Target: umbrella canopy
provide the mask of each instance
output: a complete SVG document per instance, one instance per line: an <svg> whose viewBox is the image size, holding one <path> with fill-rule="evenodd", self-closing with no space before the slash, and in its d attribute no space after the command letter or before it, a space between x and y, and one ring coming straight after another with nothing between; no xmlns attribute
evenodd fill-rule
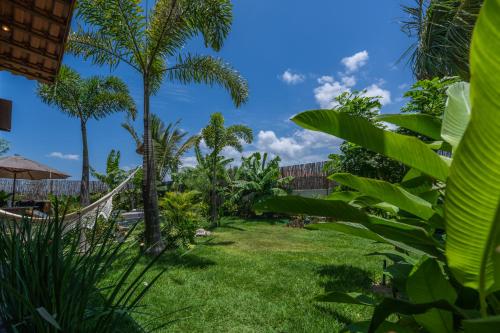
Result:
<svg viewBox="0 0 500 333"><path fill-rule="evenodd" d="M70 177L67 174L32 160L30 160L20 156L10 156L8 157L0 157L0 178L9 178L14 180L13 183L11 203L14 205L16 188L16 180L19 179L38 180L47 179L64 179Z"/></svg>
<svg viewBox="0 0 500 333"><path fill-rule="evenodd" d="M37 180L48 179L64 179L70 177L67 174L32 160L19 156L11 156L7 157L0 157L0 178Z"/></svg>

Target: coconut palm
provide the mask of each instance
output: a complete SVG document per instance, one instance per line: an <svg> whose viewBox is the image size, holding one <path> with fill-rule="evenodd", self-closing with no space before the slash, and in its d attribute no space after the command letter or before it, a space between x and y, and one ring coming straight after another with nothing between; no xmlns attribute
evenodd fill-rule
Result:
<svg viewBox="0 0 500 333"><path fill-rule="evenodd" d="M78 16L85 21L84 28L80 28L69 36L68 50L101 65L107 64L113 67L121 63L128 65L142 77L144 102L143 115L144 130L143 179L143 193L145 216L145 240L151 254L159 253L165 247L161 238L156 183L156 172L151 133L150 96L158 92L164 79L184 83L203 83L211 85L217 84L229 91L235 105L239 106L248 99L248 88L245 80L223 60L209 56L193 55L182 51L187 41L198 35L202 36L206 46L216 51L220 50L230 30L232 19L232 6L230 0L157 0L151 8L137 0L79 0L78 5Z"/></svg>
<svg viewBox="0 0 500 333"><path fill-rule="evenodd" d="M90 171L88 146L87 137L87 124L90 119L94 119L99 120L113 113L120 112L126 112L130 115L135 116L135 105L124 82L118 78L113 76L105 77L93 76L86 79L81 78L77 72L63 65L54 84L39 84L37 88L37 93L43 102L51 106L55 106L63 112L72 117L79 119L82 138L82 170L80 196L80 202L84 207L90 203L89 190L89 175Z"/></svg>
<svg viewBox="0 0 500 333"><path fill-rule="evenodd" d="M181 165L181 157L196 144L197 137L193 136L186 138L187 133L179 129L180 120L174 123L169 123L166 127L162 120L156 115L152 113L151 126L151 133L154 151L156 172L156 177L158 181L163 181L168 174L176 173ZM144 146L142 138L137 132L132 123L129 121L122 124L122 127L127 130L134 140L137 146L136 152L141 155L144 153Z"/></svg>
<svg viewBox="0 0 500 333"><path fill-rule="evenodd" d="M211 221L213 225L217 225L217 189L219 165L221 161L221 153L224 148L229 147L233 148L239 152L243 151L242 141L246 143L251 143L253 139L253 134L251 129L244 125L234 125L227 127L224 126L224 116L220 113L215 113L211 115L209 123L202 131L198 139L196 147L198 160L200 160L200 145L202 140L208 148L210 150L205 159L209 171L209 175L211 186L210 204L211 208Z"/></svg>
<svg viewBox="0 0 500 333"><path fill-rule="evenodd" d="M403 56L409 58L415 76L418 80L427 79L432 79L433 77L458 76L465 80L469 80L469 54L472 31L483 0L415 0L415 4L411 6L403 6L403 10L409 17L402 22L402 30L411 37L415 37L416 41L407 49Z"/></svg>

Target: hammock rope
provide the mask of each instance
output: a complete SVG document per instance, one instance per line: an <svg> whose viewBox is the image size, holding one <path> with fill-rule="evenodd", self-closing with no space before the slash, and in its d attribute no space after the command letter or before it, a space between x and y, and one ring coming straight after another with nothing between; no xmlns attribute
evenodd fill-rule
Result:
<svg viewBox="0 0 500 333"><path fill-rule="evenodd" d="M65 215L64 220L66 225L65 230L72 230L77 224L79 224L88 228L93 228L95 222L98 217L102 217L106 220L108 220L113 210L113 198L125 188L141 167L138 167L121 183L116 187L101 198L87 206L82 208L78 211ZM0 216L8 217L17 220L23 219L27 215L21 215L13 213L0 209ZM45 218L33 216L29 218L35 221L43 221L47 219Z"/></svg>

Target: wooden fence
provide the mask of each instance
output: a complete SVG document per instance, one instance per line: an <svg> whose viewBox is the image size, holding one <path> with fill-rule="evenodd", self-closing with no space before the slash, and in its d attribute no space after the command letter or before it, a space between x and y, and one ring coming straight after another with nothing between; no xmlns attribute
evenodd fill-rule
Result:
<svg viewBox="0 0 500 333"><path fill-rule="evenodd" d="M16 195L18 194L23 196L27 199L38 200L42 200L47 198L48 194L52 193L52 194L57 196L68 195L75 196L80 194L80 181L76 180L41 180L37 181L25 180L16 180ZM90 181L90 193L107 192L108 188L106 184L98 181ZM10 193L12 192L13 179L0 179L0 190Z"/></svg>
<svg viewBox="0 0 500 333"><path fill-rule="evenodd" d="M318 162L280 167L282 177L290 176L295 177L290 185L290 190L328 190L334 187L335 183L327 179L328 174L323 171L324 166L327 161Z"/></svg>

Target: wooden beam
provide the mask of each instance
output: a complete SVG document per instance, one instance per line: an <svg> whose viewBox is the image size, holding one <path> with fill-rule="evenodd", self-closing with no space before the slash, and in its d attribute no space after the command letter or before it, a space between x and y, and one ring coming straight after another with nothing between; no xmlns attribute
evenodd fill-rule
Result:
<svg viewBox="0 0 500 333"><path fill-rule="evenodd" d="M53 15L53 13L41 9L35 6L34 2L30 5L18 0L9 0L14 8L18 8L30 13L30 14L40 17L42 20L46 20L63 28L66 26L66 20L60 17Z"/></svg>
<svg viewBox="0 0 500 333"><path fill-rule="evenodd" d="M12 69L22 68L30 72L35 72L42 75L40 76L42 77L45 75L50 77L55 76L55 75L54 71L44 67L37 64L33 64L22 61L15 60L5 56L5 55L0 54L0 61L1 63L10 65Z"/></svg>
<svg viewBox="0 0 500 333"><path fill-rule="evenodd" d="M8 46L12 47L19 50L28 52L35 55L51 61L58 61L58 55L47 52L45 49L32 47L29 42L24 42L24 43L16 41L11 38L9 39L3 39L3 41L8 44ZM3 38L0 38L1 41L2 39Z"/></svg>
<svg viewBox="0 0 500 333"><path fill-rule="evenodd" d="M11 17L1 16L0 15L0 20L11 27L11 28L15 28L26 33L34 35L42 39L50 40L52 42L59 44L61 43L61 39L59 38L32 28L32 27L25 24L22 24L18 22L13 20Z"/></svg>

